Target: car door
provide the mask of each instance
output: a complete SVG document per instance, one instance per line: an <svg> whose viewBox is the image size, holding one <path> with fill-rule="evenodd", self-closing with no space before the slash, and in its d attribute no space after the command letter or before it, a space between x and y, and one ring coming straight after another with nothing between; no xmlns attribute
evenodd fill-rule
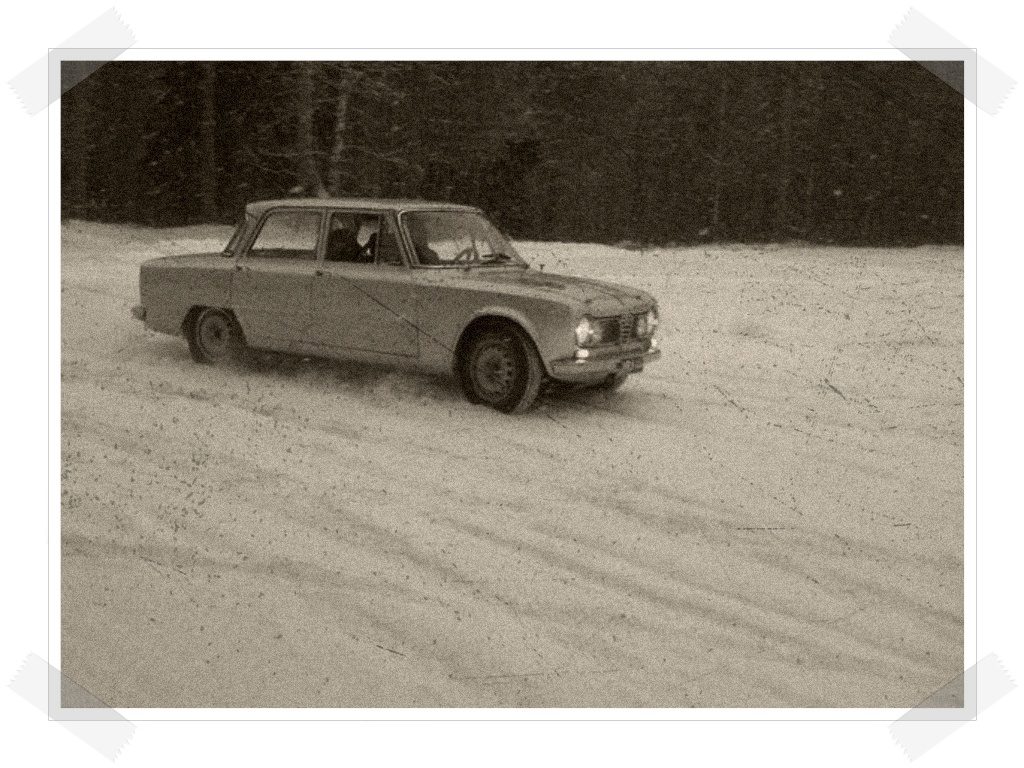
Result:
<svg viewBox="0 0 1024 768"><path fill-rule="evenodd" d="M393 216L387 213L340 210L331 212L328 222L325 255L313 283L308 341L330 352L346 350L409 358L418 356L418 335L416 327L416 290L399 246Z"/></svg>
<svg viewBox="0 0 1024 768"><path fill-rule="evenodd" d="M260 223L252 245L237 259L232 282L232 302L236 315L251 346L286 351L296 349L303 341L309 319L310 301L322 236L324 209L283 208L269 211Z"/></svg>

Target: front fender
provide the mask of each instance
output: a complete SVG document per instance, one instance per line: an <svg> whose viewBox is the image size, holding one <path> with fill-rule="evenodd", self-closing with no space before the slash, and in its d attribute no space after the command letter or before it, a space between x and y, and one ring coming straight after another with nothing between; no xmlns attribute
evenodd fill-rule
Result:
<svg viewBox="0 0 1024 768"><path fill-rule="evenodd" d="M485 317L501 318L518 324L533 342L548 371L550 361L574 354L573 320L574 310L568 303L550 299L482 288L477 284L441 284L433 282L424 286L419 300L420 362L424 367L441 372L451 372L456 365L458 345L466 329L473 323Z"/></svg>
<svg viewBox="0 0 1024 768"><path fill-rule="evenodd" d="M460 331L460 337L471 324L484 317L494 317L503 318L515 322L524 329L539 350L542 336L536 324L527 314L520 310L497 304L482 307L474 312Z"/></svg>
<svg viewBox="0 0 1024 768"><path fill-rule="evenodd" d="M536 348L547 373L552 374L551 362L574 352L575 348L572 344L572 313L570 308L554 303L545 302L541 305L528 310L498 303L482 306L473 312L459 330L459 339L472 324L483 318L502 318L515 323L528 335ZM453 358L452 363L453 367L457 361Z"/></svg>

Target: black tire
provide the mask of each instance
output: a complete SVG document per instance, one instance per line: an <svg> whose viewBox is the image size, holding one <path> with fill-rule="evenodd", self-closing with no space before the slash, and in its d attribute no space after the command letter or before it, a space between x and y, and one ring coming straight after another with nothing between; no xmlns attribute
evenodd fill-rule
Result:
<svg viewBox="0 0 1024 768"><path fill-rule="evenodd" d="M532 341L521 329L511 324L497 324L486 326L477 331L465 346L460 360L459 371L460 384L467 399L472 403L488 405L503 413L521 413L530 409L535 403L544 379L543 365Z"/></svg>
<svg viewBox="0 0 1024 768"><path fill-rule="evenodd" d="M191 354L196 363L213 364L237 361L245 345L244 338L236 320L230 313L218 308L202 308L195 312L191 319L186 325L186 334Z"/></svg>

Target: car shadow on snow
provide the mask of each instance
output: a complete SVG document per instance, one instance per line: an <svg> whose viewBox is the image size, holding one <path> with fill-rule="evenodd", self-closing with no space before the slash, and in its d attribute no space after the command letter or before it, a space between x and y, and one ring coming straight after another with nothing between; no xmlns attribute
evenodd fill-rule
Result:
<svg viewBox="0 0 1024 768"><path fill-rule="evenodd" d="M539 399L538 410L547 417L556 416L560 419L588 413L617 416L631 419L650 420L648 407L652 397L630 380L619 390L612 391L590 387L574 386L560 386L550 387L544 391Z"/></svg>
<svg viewBox="0 0 1024 768"><path fill-rule="evenodd" d="M327 393L344 391L361 396L370 396L376 401L391 399L460 408L489 410L488 406L471 404L464 397L454 377L393 368L366 363L270 352L255 352L245 356L233 365L242 373L265 375L294 382ZM641 418L649 396L630 382L621 390L612 392L568 385L547 387L538 399L536 407L518 418L570 418L586 412L612 414L630 418Z"/></svg>
<svg viewBox="0 0 1024 768"><path fill-rule="evenodd" d="M306 387L326 392L347 392L373 396L378 399L390 397L413 401L461 402L462 397L454 382L438 376L367 363L310 356L291 355L275 352L249 352L233 363L234 368L245 374L265 376L296 383Z"/></svg>
<svg viewBox="0 0 1024 768"><path fill-rule="evenodd" d="M187 347L180 340L153 336L121 347L116 355L121 361L136 360L148 365L171 365L199 373L217 370L231 370L254 385L253 377L268 383L296 385L325 394L347 394L370 398L377 402L391 400L441 404L448 408L484 409L488 406L470 404L464 397L454 377L351 361L340 361L330 358L251 350L229 363L212 368L193 363ZM520 417L569 419L587 412L614 414L630 418L640 418L648 396L631 381L621 390L612 392L570 385L549 386L542 391L535 408Z"/></svg>

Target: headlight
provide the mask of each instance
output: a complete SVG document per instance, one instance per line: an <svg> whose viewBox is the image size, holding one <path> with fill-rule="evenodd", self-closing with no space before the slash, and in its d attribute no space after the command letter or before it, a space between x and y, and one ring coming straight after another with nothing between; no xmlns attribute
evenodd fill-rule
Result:
<svg viewBox="0 0 1024 768"><path fill-rule="evenodd" d="M575 333L576 341L579 346L586 346L593 343L595 334L594 325L589 317L583 317L579 322L575 329Z"/></svg>
<svg viewBox="0 0 1024 768"><path fill-rule="evenodd" d="M653 335L657 329L659 321L657 309L656 307L648 311L646 316L647 334Z"/></svg>

